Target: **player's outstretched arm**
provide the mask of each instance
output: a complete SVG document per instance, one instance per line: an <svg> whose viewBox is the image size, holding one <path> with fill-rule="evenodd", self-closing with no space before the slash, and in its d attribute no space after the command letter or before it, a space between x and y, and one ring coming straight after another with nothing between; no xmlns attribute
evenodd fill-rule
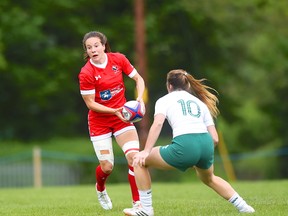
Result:
<svg viewBox="0 0 288 216"><path fill-rule="evenodd" d="M136 154L135 155L133 158L133 166L137 166L138 164L141 168L141 166L145 166L145 161L147 157L148 157L158 138L162 129L164 121L165 121L165 116L162 114L157 114L154 116L154 120L153 123L150 128L146 143L143 151L140 152Z"/></svg>

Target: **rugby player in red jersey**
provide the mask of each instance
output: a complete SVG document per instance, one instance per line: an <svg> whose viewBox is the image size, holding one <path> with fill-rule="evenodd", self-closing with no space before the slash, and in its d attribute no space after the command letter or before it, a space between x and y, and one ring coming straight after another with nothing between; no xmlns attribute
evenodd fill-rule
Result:
<svg viewBox="0 0 288 216"><path fill-rule="evenodd" d="M125 87L122 75L126 75L134 80L136 84L136 88L138 95L136 100L140 102L144 108L144 104L142 99L145 88L145 82L141 76L125 56L120 53L112 53L106 37L102 32L93 31L85 34L83 39L84 57L86 63L82 68L78 76L81 94L85 103L89 110L88 117L88 127L91 140L100 165L97 166L95 171L96 175L96 189L99 201L102 207L106 210L112 209L112 203L107 193L105 185L106 180L113 170L114 162L114 157L112 143L112 135L114 135L116 142L122 149L129 165L128 176L132 194L133 206L139 205L139 195L134 176L134 171L132 165L133 157L139 150L139 138L135 126L131 123L124 120L121 111L123 106L126 101L125 94Z"/></svg>

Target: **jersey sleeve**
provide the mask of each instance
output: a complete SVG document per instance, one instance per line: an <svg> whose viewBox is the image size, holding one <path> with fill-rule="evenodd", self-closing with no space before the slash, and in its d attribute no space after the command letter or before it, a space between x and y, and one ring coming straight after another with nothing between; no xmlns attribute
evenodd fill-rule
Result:
<svg viewBox="0 0 288 216"><path fill-rule="evenodd" d="M209 110L207 106L205 104L203 119L204 123L206 126L206 127L208 126L215 125L213 119Z"/></svg>
<svg viewBox="0 0 288 216"><path fill-rule="evenodd" d="M81 95L84 95L95 94L95 81L93 76L88 74L89 73L84 73L86 72L82 70L79 75L78 78L79 79L80 91Z"/></svg>
<svg viewBox="0 0 288 216"><path fill-rule="evenodd" d="M131 78L132 77L137 73L136 69L134 67L126 57L126 56L120 53L119 52L119 56L121 59L122 66L123 68L123 72L128 76Z"/></svg>
<svg viewBox="0 0 288 216"><path fill-rule="evenodd" d="M137 74L135 73L138 73L136 69L134 68L132 72L128 75L131 79L133 77Z"/></svg>
<svg viewBox="0 0 288 216"><path fill-rule="evenodd" d="M164 99L163 97L159 99L158 99L155 104L155 109L154 116L157 114L163 114L166 118L167 112L167 106L164 104L166 104Z"/></svg>

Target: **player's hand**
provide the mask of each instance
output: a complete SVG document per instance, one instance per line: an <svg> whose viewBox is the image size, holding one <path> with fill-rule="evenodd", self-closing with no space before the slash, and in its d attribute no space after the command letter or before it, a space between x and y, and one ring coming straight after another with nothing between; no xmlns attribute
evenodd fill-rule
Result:
<svg viewBox="0 0 288 216"><path fill-rule="evenodd" d="M138 101L140 103L143 114L144 116L146 111L144 100L143 102L143 99L141 99L137 98L136 101Z"/></svg>
<svg viewBox="0 0 288 216"><path fill-rule="evenodd" d="M114 114L123 121L125 122L129 122L123 117L122 112L123 107L119 107L121 108L117 108L114 110Z"/></svg>
<svg viewBox="0 0 288 216"><path fill-rule="evenodd" d="M144 151L139 152L134 155L133 160L132 166L136 167L138 166L143 167L141 166L145 166L145 161L148 156L149 156L149 152L142 150Z"/></svg>

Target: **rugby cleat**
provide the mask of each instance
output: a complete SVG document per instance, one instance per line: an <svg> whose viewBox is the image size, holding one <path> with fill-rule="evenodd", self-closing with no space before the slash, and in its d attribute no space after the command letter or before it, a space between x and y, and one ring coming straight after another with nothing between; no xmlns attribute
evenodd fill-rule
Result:
<svg viewBox="0 0 288 216"><path fill-rule="evenodd" d="M240 209L239 210L240 213L254 213L255 212L254 208L250 206L247 204L245 206Z"/></svg>
<svg viewBox="0 0 288 216"><path fill-rule="evenodd" d="M142 205L138 205L138 206L131 208L127 208L123 210L124 214L127 216L154 216L154 212L153 208L149 211L145 210L140 206Z"/></svg>
<svg viewBox="0 0 288 216"><path fill-rule="evenodd" d="M99 202L103 209L108 210L112 209L112 203L110 198L107 193L106 188L105 190L101 192L97 190L97 186L96 189L96 190Z"/></svg>

